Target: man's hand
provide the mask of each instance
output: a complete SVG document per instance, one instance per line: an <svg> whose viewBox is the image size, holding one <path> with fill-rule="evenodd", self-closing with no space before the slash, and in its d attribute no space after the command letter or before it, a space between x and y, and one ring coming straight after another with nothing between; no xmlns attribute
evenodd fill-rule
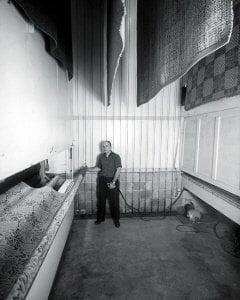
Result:
<svg viewBox="0 0 240 300"><path fill-rule="evenodd" d="M88 170L88 168L85 164L83 167L82 165L79 169L79 173L83 175L85 175L85 174Z"/></svg>
<svg viewBox="0 0 240 300"><path fill-rule="evenodd" d="M114 189L116 186L115 182L111 182L107 184L109 188L110 189Z"/></svg>

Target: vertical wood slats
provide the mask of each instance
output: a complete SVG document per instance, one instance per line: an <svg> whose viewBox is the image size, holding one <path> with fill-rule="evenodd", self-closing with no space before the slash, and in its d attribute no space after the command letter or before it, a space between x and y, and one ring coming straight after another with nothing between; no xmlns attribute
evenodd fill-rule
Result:
<svg viewBox="0 0 240 300"><path fill-rule="evenodd" d="M157 192L153 188L155 172L159 172L178 169L179 165L180 114L179 99L179 82L173 83L165 88L152 100L146 104L139 107L136 106L136 23L136 12L137 0L126 0L127 13L125 27L125 48L114 83L112 101L109 107L105 106L104 87L104 57L103 53L104 45L104 17L101 12L102 1L95 1L73 0L73 7L75 11L73 23L74 31L74 58L75 66L74 111L75 145L76 150L75 169L86 163L89 167L95 165L97 156L99 152L99 142L106 139L111 141L113 145L113 151L121 155L124 170L129 174L128 178L131 188L130 202L134 204L136 191L134 187L134 172L139 172L139 187L143 181L147 182L148 177L152 177L152 194ZM164 198L169 197L169 189L175 190L175 176L164 172L159 176L158 191L158 198L164 193ZM146 211L148 205L147 201L148 189L145 184L145 189L142 193L139 188L138 195L142 197L138 205ZM91 210L94 211L94 192L92 188L91 193ZM150 209L161 209L159 202L155 207L151 200ZM129 192L129 187L125 184L124 193ZM93 189L95 183L92 177L91 183ZM86 189L84 201L88 198ZM142 171L143 178L140 176Z"/></svg>

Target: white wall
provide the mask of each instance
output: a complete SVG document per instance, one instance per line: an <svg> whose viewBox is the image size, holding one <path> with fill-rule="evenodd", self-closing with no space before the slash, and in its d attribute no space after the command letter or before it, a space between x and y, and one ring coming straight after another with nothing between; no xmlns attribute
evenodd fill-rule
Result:
<svg viewBox="0 0 240 300"><path fill-rule="evenodd" d="M197 177L215 185L223 189L240 196L240 96L236 96L231 98L227 98L203 105L188 112L183 112L185 116L184 121L183 149L182 160L182 170Z"/></svg>
<svg viewBox="0 0 240 300"><path fill-rule="evenodd" d="M103 44L104 40L103 23L103 16L100 9L103 1L88 1L85 5L83 1L73 0L74 48L75 75L74 88L74 142L76 150L75 169L85 163L90 166L94 165L99 151L99 141L107 139L113 142L113 150L121 155L124 169L150 170L154 169L178 167L178 151L176 151L180 138L179 132L180 128L179 82L175 82L167 87L148 103L138 108L136 104L136 10L137 0L126 0L127 13L125 27L126 31L125 42L125 48L116 77L111 104L108 108L104 106L105 100L103 94L104 81Z"/></svg>
<svg viewBox="0 0 240 300"><path fill-rule="evenodd" d="M44 40L40 32L35 29L32 33L27 21L22 17L12 4L2 0L0 3L0 82L1 86L0 91L0 180L67 148L72 143L71 128L71 85L68 81L66 72L59 68L55 60L46 52Z"/></svg>

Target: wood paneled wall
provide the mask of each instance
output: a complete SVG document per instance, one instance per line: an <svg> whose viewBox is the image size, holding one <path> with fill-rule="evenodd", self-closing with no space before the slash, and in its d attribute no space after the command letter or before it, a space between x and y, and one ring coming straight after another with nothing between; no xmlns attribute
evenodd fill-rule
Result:
<svg viewBox="0 0 240 300"><path fill-rule="evenodd" d="M104 73L104 15L102 11L103 1L95 1L73 0L72 4L73 18L74 63L74 116L75 170L85 163L89 166L95 165L96 158L99 153L99 144L101 140L112 140L113 150L121 155L124 168L128 170L154 170L179 168L179 151L180 131L179 82L173 83L160 92L156 97L147 104L137 107L136 102L136 10L137 0L126 0L127 13L125 27L125 48L116 77L110 107L105 107L104 86L104 81L106 77Z"/></svg>
<svg viewBox="0 0 240 300"><path fill-rule="evenodd" d="M197 109L198 113L189 113L184 120L184 132L183 145L182 166L182 170L219 187L225 190L240 196L240 108L239 95L233 99L223 99L218 106L218 102L209 105L205 105L205 112L199 108ZM206 107L210 108L206 112Z"/></svg>
<svg viewBox="0 0 240 300"><path fill-rule="evenodd" d="M57 63L46 51L43 36L23 18L13 5L8 0L2 0L0 4L0 67L1 65L0 80L1 85L0 92L0 179L7 177L57 153L68 148L72 141L71 126L72 98L71 85L67 79L67 74L59 68Z"/></svg>

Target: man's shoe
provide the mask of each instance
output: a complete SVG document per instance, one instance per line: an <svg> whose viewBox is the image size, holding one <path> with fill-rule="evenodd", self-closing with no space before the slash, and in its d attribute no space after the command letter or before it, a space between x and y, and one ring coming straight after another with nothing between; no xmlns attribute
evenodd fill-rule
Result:
<svg viewBox="0 0 240 300"><path fill-rule="evenodd" d="M101 220L97 220L96 219L95 224L100 224L101 222Z"/></svg>
<svg viewBox="0 0 240 300"><path fill-rule="evenodd" d="M119 228L120 227L120 223L118 222L116 222L115 225L115 227Z"/></svg>

